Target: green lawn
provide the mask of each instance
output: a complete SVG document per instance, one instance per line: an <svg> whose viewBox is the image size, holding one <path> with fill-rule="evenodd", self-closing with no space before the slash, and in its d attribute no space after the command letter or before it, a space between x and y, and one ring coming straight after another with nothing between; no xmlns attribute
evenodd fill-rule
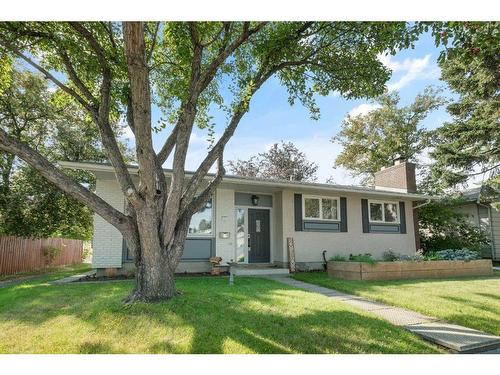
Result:
<svg viewBox="0 0 500 375"><path fill-rule="evenodd" d="M170 301L151 305L140 303L124 306L121 301L130 292L132 281L51 285L45 282L55 277L51 276L41 281L34 281L0 289L0 353L434 353L437 349L402 329L323 296L302 291L266 279L237 277L235 285L229 287L227 278L193 277L178 278L178 288L183 294Z"/></svg>
<svg viewBox="0 0 500 375"><path fill-rule="evenodd" d="M372 299L378 301L414 310L427 315L433 316L468 327L474 328L498 335L500 335L500 273L496 273L490 277L482 277L453 279L378 281L349 281L329 278L325 272L316 272L312 273L300 273L295 275L296 279Z"/></svg>
<svg viewBox="0 0 500 375"><path fill-rule="evenodd" d="M91 270L91 265L87 263L80 263L71 265L55 267L46 268L33 271L18 273L11 275L0 275L0 281L8 281L18 279L26 278L30 278L33 276L42 276L54 274L58 277L62 274L66 274L70 275L76 272L86 272Z"/></svg>

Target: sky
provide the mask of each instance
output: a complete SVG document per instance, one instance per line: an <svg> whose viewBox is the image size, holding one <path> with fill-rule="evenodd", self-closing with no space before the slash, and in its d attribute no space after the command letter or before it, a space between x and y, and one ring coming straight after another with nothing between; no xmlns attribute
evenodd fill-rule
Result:
<svg viewBox="0 0 500 375"><path fill-rule="evenodd" d="M341 124L346 115L365 113L375 107L369 100L346 100L334 92L325 97L318 96L317 102L321 111L321 118L317 121L311 120L308 111L299 103L290 107L286 90L276 79L270 79L252 98L249 111L241 121L234 135L227 145L225 151L225 160L246 159L258 153L266 151L272 144L282 141L291 141L312 161L318 164L318 182L324 182L331 177L336 184L359 184L359 179L353 178L347 170L333 167L335 158L341 151L340 145L332 143L331 139L340 131ZM431 35L425 34L416 43L413 49L402 50L393 56L381 56L381 61L392 70L392 76L386 86L389 91L398 91L401 98L400 105L407 105L428 86L441 87L445 89L443 95L451 96L444 83L440 81L440 70L437 64L440 49L436 48ZM206 154L209 144L207 140L207 130L195 129L191 137L186 165L186 169L195 170ZM421 125L432 130L450 118L443 107L430 114ZM214 117L216 137L221 134L226 124L224 115L216 111ZM160 133L154 134L153 140L155 149L160 149L170 130L168 129ZM153 119L158 120L160 114L157 108L153 108ZM126 136L133 145L133 132L127 131ZM171 167L171 160L167 160L165 167Z"/></svg>

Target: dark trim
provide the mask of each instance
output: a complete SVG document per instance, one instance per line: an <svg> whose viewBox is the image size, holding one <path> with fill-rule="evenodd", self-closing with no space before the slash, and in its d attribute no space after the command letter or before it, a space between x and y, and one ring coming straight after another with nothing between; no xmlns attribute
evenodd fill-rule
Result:
<svg viewBox="0 0 500 375"><path fill-rule="evenodd" d="M400 225L398 224L377 223L376 223L370 223L369 228L370 233L386 233L399 234L400 232Z"/></svg>
<svg viewBox="0 0 500 375"><path fill-rule="evenodd" d="M306 231L330 232L340 232L340 228L341 224L340 222L326 221L320 221L308 220L303 222L303 230Z"/></svg>
<svg viewBox="0 0 500 375"><path fill-rule="evenodd" d="M362 223L362 227L363 233L369 233L370 231L369 225L368 206L368 200L366 199L361 199L361 203Z"/></svg>
<svg viewBox="0 0 500 375"><path fill-rule="evenodd" d="M186 237L186 243L192 241L210 241L210 255L207 257L197 257L187 258L183 255L181 258L181 262L188 261L196 261L196 262L200 261L207 262L209 258L215 256L216 246L216 237ZM129 256L128 249L125 241L123 238L122 245L122 263L134 263L134 257Z"/></svg>
<svg viewBox="0 0 500 375"><path fill-rule="evenodd" d="M295 227L295 231L303 231L302 212L302 194L294 194L294 215Z"/></svg>
<svg viewBox="0 0 500 375"><path fill-rule="evenodd" d="M401 201L400 201L399 204L400 222L400 232L401 234L405 234L407 233L406 224L405 204L405 202Z"/></svg>
<svg viewBox="0 0 500 375"><path fill-rule="evenodd" d="M344 197L340 197L340 232L346 232L348 231L347 220L347 199Z"/></svg>

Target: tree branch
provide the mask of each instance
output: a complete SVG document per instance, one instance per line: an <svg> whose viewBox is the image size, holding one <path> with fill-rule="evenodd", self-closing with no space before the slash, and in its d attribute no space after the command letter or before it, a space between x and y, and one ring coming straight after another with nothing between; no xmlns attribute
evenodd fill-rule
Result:
<svg viewBox="0 0 500 375"><path fill-rule="evenodd" d="M67 176L41 155L25 144L9 136L4 130L0 129L0 149L6 152L14 154L38 171L42 176L55 185L64 192L80 202L86 205L122 232L130 228L129 218L125 215L114 208L102 199Z"/></svg>
<svg viewBox="0 0 500 375"><path fill-rule="evenodd" d="M90 103L89 103L75 91L71 88L64 84L48 71L41 66L25 55L18 49L13 46L9 43L4 41L0 41L0 44L20 58L43 74L47 79L51 80L54 84L60 88L65 92L74 98L86 109L91 112L95 110Z"/></svg>

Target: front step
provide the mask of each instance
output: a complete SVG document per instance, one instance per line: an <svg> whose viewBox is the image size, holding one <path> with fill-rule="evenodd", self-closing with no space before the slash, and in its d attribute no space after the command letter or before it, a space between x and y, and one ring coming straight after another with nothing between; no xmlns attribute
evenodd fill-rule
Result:
<svg viewBox="0 0 500 375"><path fill-rule="evenodd" d="M286 268L276 268L272 267L266 268L256 268L232 266L230 270L231 273L236 276L258 276L281 275L288 275L290 271Z"/></svg>

